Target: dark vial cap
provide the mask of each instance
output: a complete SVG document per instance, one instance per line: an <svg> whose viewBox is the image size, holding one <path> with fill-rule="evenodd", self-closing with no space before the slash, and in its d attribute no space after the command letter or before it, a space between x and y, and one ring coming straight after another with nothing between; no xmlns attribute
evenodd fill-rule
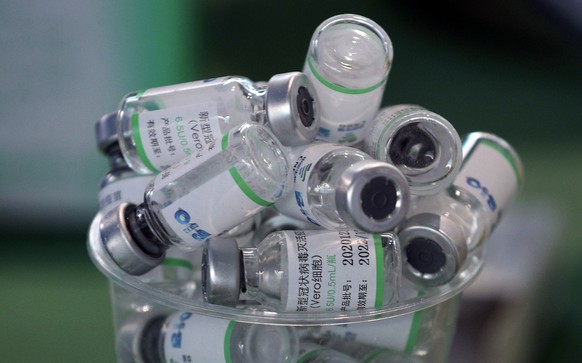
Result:
<svg viewBox="0 0 582 363"><path fill-rule="evenodd" d="M362 211L369 217L376 219L383 219L389 216L394 210L398 201L398 196L396 188L393 182L384 177L379 176L369 181L362 190L361 195Z"/></svg>
<svg viewBox="0 0 582 363"><path fill-rule="evenodd" d="M399 129L391 143L389 150L389 155L392 162L396 165L404 165L411 168L424 168L430 166L436 159L437 148L434 140L422 128L419 123L410 123Z"/></svg>
<svg viewBox="0 0 582 363"><path fill-rule="evenodd" d="M297 97L297 107L300 119L303 125L307 127L311 126L315 120L314 100L309 91L306 87L301 86L298 90Z"/></svg>
<svg viewBox="0 0 582 363"><path fill-rule="evenodd" d="M430 239L419 237L412 239L405 249L406 257L409 264L418 271L423 274L433 274L438 272L446 265L446 256L444 253L442 248L437 243Z"/></svg>

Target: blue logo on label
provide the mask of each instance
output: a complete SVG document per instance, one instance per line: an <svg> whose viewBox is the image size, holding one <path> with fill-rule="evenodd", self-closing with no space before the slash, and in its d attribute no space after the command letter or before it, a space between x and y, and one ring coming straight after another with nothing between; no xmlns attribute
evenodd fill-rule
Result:
<svg viewBox="0 0 582 363"><path fill-rule="evenodd" d="M176 211L174 217L177 222L181 224L188 224L190 221L190 216L185 210L181 209L180 209Z"/></svg>
<svg viewBox="0 0 582 363"><path fill-rule="evenodd" d="M198 224L191 221L191 217L188 212L182 209L179 209L175 212L174 217L177 222L182 225L188 225L181 230L185 233L191 233L192 231L191 237L202 242L212 236L210 233L200 228Z"/></svg>

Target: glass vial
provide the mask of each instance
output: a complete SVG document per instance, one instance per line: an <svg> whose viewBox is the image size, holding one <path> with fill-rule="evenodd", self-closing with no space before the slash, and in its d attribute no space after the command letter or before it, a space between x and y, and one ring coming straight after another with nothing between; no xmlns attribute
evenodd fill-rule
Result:
<svg viewBox="0 0 582 363"><path fill-rule="evenodd" d="M312 82L319 97L321 125L317 138L325 141L349 145L355 145L364 139L366 124L374 118L380 107L385 86L392 63L393 49L391 39L380 26L366 17L350 14L343 14L326 19L315 31L311 40L303 71Z"/></svg>
<svg viewBox="0 0 582 363"><path fill-rule="evenodd" d="M364 141L363 150L376 159L388 162L398 167L406 177L409 183L412 195L434 194L450 185L460 168L462 159L462 146L460 137L451 123L441 116L420 106L414 105L396 105L389 107L383 108L371 123Z"/></svg>
<svg viewBox="0 0 582 363"><path fill-rule="evenodd" d="M463 264L468 252L478 247L487 239L506 209L511 203L523 183L523 168L521 160L513 148L504 140L493 134L481 132L475 132L468 135L463 144L463 162L459 173L449 188L435 195L413 198L407 219L399 228L398 234L401 241L404 258L403 274L412 281L422 286L435 286L443 284L451 280Z"/></svg>
<svg viewBox="0 0 582 363"><path fill-rule="evenodd" d="M105 214L114 209L124 202L139 204L144 200L144 191L152 179L153 175L140 175L127 166L121 154L117 140L116 123L116 113L110 113L103 116L96 124L95 128L98 147L101 152L108 157L110 169L101 182L99 193L100 214ZM170 248L165 255L163 262L157 267L142 276L142 280L155 287L175 294L188 297L193 295L196 286L194 270L195 261L200 261L198 251L185 251L174 248ZM128 293L119 292L117 287L112 284L111 289L112 295L123 296ZM125 303L126 299L119 303Z"/></svg>
<svg viewBox="0 0 582 363"><path fill-rule="evenodd" d="M269 81L267 87L258 87L246 77L230 76L149 89L141 92L132 92L122 99L118 116L118 132L121 149L129 167L141 173L148 173L161 171L185 157L198 157L215 149L219 149L222 135L232 128L246 122L255 122L268 126L281 142L286 145L297 145L309 143L315 138L319 125L318 101L310 81L300 71L274 75Z"/></svg>
<svg viewBox="0 0 582 363"><path fill-rule="evenodd" d="M294 174L294 192L276 203L275 208L283 214L329 229L348 228L353 227L372 233L378 233L391 230L403 220L407 211L410 197L408 184L402 172L389 163L376 160L360 150L351 147L323 142L315 142L309 145L292 148L288 153Z"/></svg>
<svg viewBox="0 0 582 363"><path fill-rule="evenodd" d="M112 112L104 115L95 123L95 132L99 151L108 158L109 170L101 181L98 194L99 204L99 211L104 214L113 209L124 201L138 202L142 203L145 189L152 179L152 175L144 175L138 174L130 168L125 161L122 155L117 138L117 128L116 113Z"/></svg>
<svg viewBox="0 0 582 363"><path fill-rule="evenodd" d="M397 300L400 274L400 249L396 235L392 233L370 234L355 230L316 231L280 231L271 234L255 248L240 248L234 243L206 243L202 264L202 290L206 301L216 304L233 305L239 300L252 300L277 311L304 312L338 312L377 308Z"/></svg>
<svg viewBox="0 0 582 363"><path fill-rule="evenodd" d="M453 339L460 305L461 295L457 295L451 298L431 307L411 313L387 319L360 323L320 326L313 328L304 338L323 346L328 346L354 356L358 354L368 355L371 359L370 354L379 354L373 362L392 362L392 359L381 359L384 353L392 358L401 356L406 361L440 363L448 362L449 349ZM367 362L369 360L358 360Z"/></svg>
<svg viewBox="0 0 582 363"><path fill-rule="evenodd" d="M297 335L293 327L244 323L194 314L190 312L178 312L168 315L160 315L147 318L143 316L127 323L117 341L118 350L124 350L120 356L127 357L125 362L161 363L184 362L221 362L244 363L269 362L278 363L296 362L299 346Z"/></svg>
<svg viewBox="0 0 582 363"><path fill-rule="evenodd" d="M167 248L174 246L184 249L193 249L202 245L209 237L222 234L248 219L276 201L288 192L291 179L290 167L279 142L266 128L258 124L248 123L233 129L223 136L220 149L211 156L207 155L204 159L191 157L185 159L159 174L154 178L145 193L145 201L138 205L125 203L103 216L100 226L101 238L111 256L126 272L137 275L144 273L159 264Z"/></svg>

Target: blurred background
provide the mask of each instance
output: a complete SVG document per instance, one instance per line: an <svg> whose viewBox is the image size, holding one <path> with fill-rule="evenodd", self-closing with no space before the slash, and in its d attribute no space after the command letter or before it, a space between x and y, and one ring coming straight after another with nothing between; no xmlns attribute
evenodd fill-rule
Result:
<svg viewBox="0 0 582 363"><path fill-rule="evenodd" d="M492 131L510 142L521 155L526 171L525 188L492 237L485 271L464 294L457 334L451 353L451 362L559 362L580 360L582 328L582 201L582 111L582 3L577 0L498 0L478 2L401 0L351 1L192 1L26 1L0 1L0 353L3 361L114 362L113 329L107 279L93 266L86 251L86 232L97 209L97 186L107 170L107 160L97 152L93 124L102 114L115 110L123 95L129 91L224 75L244 75L256 81L268 80L273 74L301 70L312 33L321 22L332 15L349 12L367 16L379 23L392 38L395 54L383 104L417 103L446 117L461 135L473 131Z"/></svg>

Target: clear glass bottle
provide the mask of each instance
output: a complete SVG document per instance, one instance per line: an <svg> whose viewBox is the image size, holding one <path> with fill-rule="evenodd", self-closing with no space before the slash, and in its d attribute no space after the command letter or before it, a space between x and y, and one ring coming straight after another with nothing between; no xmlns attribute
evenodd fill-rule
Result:
<svg viewBox="0 0 582 363"><path fill-rule="evenodd" d="M406 177L409 183L412 195L434 194L448 187L460 169L462 158L462 146L460 137L451 123L441 116L420 106L403 104L383 108L371 123L364 141L362 149L375 159L388 162L398 167Z"/></svg>
<svg viewBox="0 0 582 363"><path fill-rule="evenodd" d="M147 186L150 182L153 176L138 174L129 167L122 156L117 139L117 129L116 113L112 112L104 115L95 123L95 132L99 151L108 158L109 170L101 181L98 194L99 204L99 211L104 214L111 210L124 201L139 202L143 201L144 191Z"/></svg>
<svg viewBox="0 0 582 363"><path fill-rule="evenodd" d="M146 272L160 263L165 251L172 245L184 249L193 249L202 245L203 241L214 235L219 235L235 227L285 195L291 182L291 170L280 144L270 131L261 125L248 123L233 129L223 136L220 149L211 156L207 154L205 158L186 158L156 176L145 192L145 201L137 205L126 202L103 216L100 226L101 237L109 253L119 266L129 273L138 275Z"/></svg>
<svg viewBox="0 0 582 363"><path fill-rule="evenodd" d="M393 49L391 40L382 27L366 17L350 14L345 14L332 17L324 21L315 31L311 40L303 71L312 82L319 98L321 125L317 138L324 141L350 145L354 145L363 140L367 123L371 121L379 110L393 57Z"/></svg>
<svg viewBox="0 0 582 363"><path fill-rule="evenodd" d="M309 143L315 138L319 125L319 117L317 96L308 78L298 71L273 76L269 81L267 87L258 87L246 77L230 76L149 89L141 92L131 92L122 99L118 115L118 128L119 142L123 154L129 166L140 173L149 173L163 170L185 157L198 157L214 149L219 149L222 135L232 128L246 122L256 122L263 125L267 125L284 145L297 145Z"/></svg>
<svg viewBox="0 0 582 363"><path fill-rule="evenodd" d="M305 220L317 226L333 229L354 227L372 233L377 233L392 230L404 219L409 203L410 194L407 182L401 171L391 164L376 160L362 151L351 147L323 142L314 143L289 149L288 155L294 171L294 192L276 203L275 208L282 213L301 220Z"/></svg>
<svg viewBox="0 0 582 363"><path fill-rule="evenodd" d="M418 362L443 363L448 362L449 351L454 335L462 295L457 295L436 305L411 313L382 320L348 324L319 326L311 328L310 333L304 333L302 338L340 351L353 357L361 358L366 355L370 360L357 360L368 362L400 362L396 359L404 359L404 362ZM418 290L404 289L403 294L411 293L418 294ZM384 359L386 355L392 358Z"/></svg>
<svg viewBox="0 0 582 363"><path fill-rule="evenodd" d="M124 363L135 362L152 363L193 362L220 362L247 363L266 362L279 363L296 362L300 345L294 327L243 323L194 314L190 312L176 312L169 315L159 315L146 318L142 316L134 321L129 321L120 334L117 341L118 350L124 350L120 355L125 358Z"/></svg>
<svg viewBox="0 0 582 363"><path fill-rule="evenodd" d="M281 231L271 234L255 248L240 248L234 243L206 243L202 264L202 291L206 301L216 304L231 305L241 300L256 301L276 311L291 311L301 313L332 311L351 311L380 307L398 299L398 291L401 267L399 243L394 233L370 234L355 230Z"/></svg>
<svg viewBox="0 0 582 363"><path fill-rule="evenodd" d="M489 236L503 214L504 210L509 207L523 183L523 168L521 160L513 148L504 140L493 134L481 132L475 132L468 135L463 144L463 161L460 171L449 188L435 195L413 197L406 221L399 228L398 234L401 241L404 257L403 274L410 280L422 286L435 286L443 284L451 280L463 264L468 252L480 246Z"/></svg>

